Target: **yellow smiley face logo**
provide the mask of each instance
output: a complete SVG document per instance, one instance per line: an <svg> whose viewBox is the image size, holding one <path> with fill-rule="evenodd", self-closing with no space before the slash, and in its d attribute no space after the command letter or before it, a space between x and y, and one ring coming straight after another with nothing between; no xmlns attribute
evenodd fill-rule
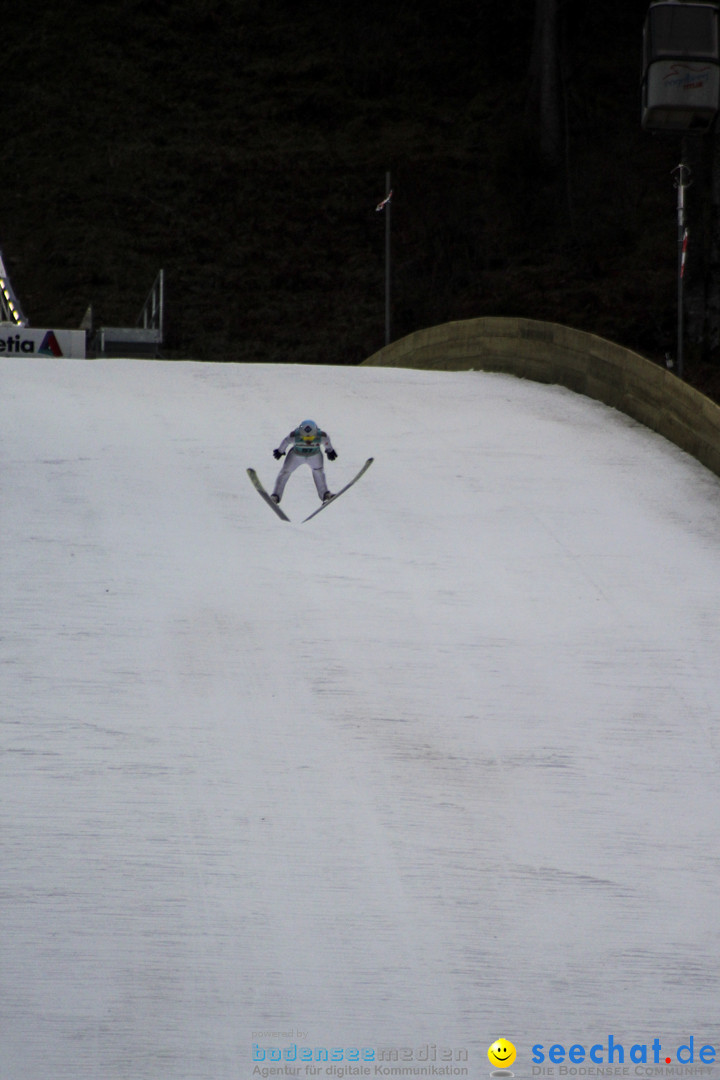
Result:
<svg viewBox="0 0 720 1080"><path fill-rule="evenodd" d="M516 1048L510 1041L504 1038L498 1038L488 1049L488 1058L492 1066L500 1068L509 1068L515 1060L516 1056Z"/></svg>

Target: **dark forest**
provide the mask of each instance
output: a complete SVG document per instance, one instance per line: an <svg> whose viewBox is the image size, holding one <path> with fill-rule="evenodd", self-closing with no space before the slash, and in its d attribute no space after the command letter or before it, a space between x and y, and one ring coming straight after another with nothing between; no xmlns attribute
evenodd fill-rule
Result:
<svg viewBox="0 0 720 1080"><path fill-rule="evenodd" d="M18 11L4 48L5 86L0 247L24 311L33 325L77 327L91 303L95 325L133 325L158 269L166 270L166 357L202 360L357 364L384 344L384 220L374 209L385 193L385 173L392 172L392 337L449 320L491 315L513 315L552 320L603 335L662 363L676 348L676 216L672 172L682 153L680 136L648 134L640 125L641 50L646 0L558 0L556 26L560 130L554 154L542 147L532 105L534 31L541 4L530 0L444 0L444 4L267 0L69 0L56 8L31 0ZM687 351L686 377L712 394L716 359L699 343Z"/></svg>

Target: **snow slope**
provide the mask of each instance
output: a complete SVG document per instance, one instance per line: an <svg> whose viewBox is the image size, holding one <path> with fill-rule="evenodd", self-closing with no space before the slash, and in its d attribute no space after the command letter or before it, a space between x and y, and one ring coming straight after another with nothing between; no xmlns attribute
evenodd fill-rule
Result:
<svg viewBox="0 0 720 1080"><path fill-rule="evenodd" d="M0 361L2 822L1 1080L226 1080L256 1076L293 1047L413 1048L413 1062L450 1047L460 1075L487 1076L487 1046L501 1034L517 1045L516 1075L531 1076L531 1045L661 1042L671 1057L687 1038L720 1048L720 856L718 627L720 623L720 481L696 462L625 416L564 390L491 374L121 361ZM251 487L244 469L253 464L269 486L277 468L270 451L306 415L328 428L340 455L327 474L336 489L372 454L376 462L355 488L311 523L297 524L317 503L308 469L294 474L282 504L294 522L279 522Z"/></svg>

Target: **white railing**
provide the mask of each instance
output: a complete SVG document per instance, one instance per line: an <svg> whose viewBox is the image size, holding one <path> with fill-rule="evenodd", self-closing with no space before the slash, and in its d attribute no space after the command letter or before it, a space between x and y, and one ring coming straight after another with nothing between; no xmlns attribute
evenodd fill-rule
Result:
<svg viewBox="0 0 720 1080"><path fill-rule="evenodd" d="M158 330L160 343L163 339L164 295L164 270L160 269L143 307L137 322L137 326L147 329Z"/></svg>
<svg viewBox="0 0 720 1080"><path fill-rule="evenodd" d="M163 342L164 326L164 272L161 268L139 315L135 327L101 327L97 329L96 348L98 355L106 355L111 352L116 356L128 351L136 355L150 353L157 357Z"/></svg>

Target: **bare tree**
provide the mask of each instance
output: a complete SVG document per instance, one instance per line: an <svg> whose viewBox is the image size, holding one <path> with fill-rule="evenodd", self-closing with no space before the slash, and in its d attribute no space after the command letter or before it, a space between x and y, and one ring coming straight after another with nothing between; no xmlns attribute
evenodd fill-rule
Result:
<svg viewBox="0 0 720 1080"><path fill-rule="evenodd" d="M543 161L549 166L557 166L562 159L563 131L561 101L558 12L558 0L535 0L535 14L534 31L530 64L530 79L527 98L527 113L531 129L537 132L538 147Z"/></svg>

